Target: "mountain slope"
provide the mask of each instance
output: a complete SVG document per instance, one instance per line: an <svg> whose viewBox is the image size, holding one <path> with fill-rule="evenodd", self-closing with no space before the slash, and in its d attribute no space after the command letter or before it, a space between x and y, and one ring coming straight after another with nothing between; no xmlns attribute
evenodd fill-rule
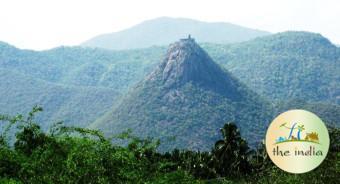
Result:
<svg viewBox="0 0 340 184"><path fill-rule="evenodd" d="M53 49L39 52L28 50L24 50L18 49L5 43L0 43L0 68L19 72L32 77L50 82L68 85L86 87L101 87L110 88L124 92L139 79L145 76L145 73L150 71L156 64L161 55L163 48L150 48L141 50L121 51L113 51L101 49L96 49L76 47L60 47Z"/></svg>
<svg viewBox="0 0 340 184"><path fill-rule="evenodd" d="M156 45L167 45L175 41L179 38L184 37L190 34L194 35L198 42L225 43L230 43L244 41L260 36L268 35L270 33L243 27L227 23L210 23L181 18L174 18L162 17L146 21L139 24L128 29L118 32L100 35L93 38L83 43L82 46L93 47L97 47L109 49L123 49L144 48Z"/></svg>
<svg viewBox="0 0 340 184"><path fill-rule="evenodd" d="M273 100L277 100L298 99L311 102L324 102L340 105L340 49L319 34L304 32L285 32L265 37L255 39L250 41L237 44L227 45L218 45L208 46L207 50L217 62L226 68L236 77L256 92Z"/></svg>
<svg viewBox="0 0 340 184"><path fill-rule="evenodd" d="M328 126L335 127L340 127L340 121L339 123L340 117L340 106L338 105L329 104L321 103L310 103L300 100L285 100L287 101L282 101L275 103L273 109L275 109L275 114L277 115L282 113L291 109L303 109L312 112L321 118L324 123Z"/></svg>
<svg viewBox="0 0 340 184"><path fill-rule="evenodd" d="M339 105L340 68L340 49L331 44L327 39L318 34L303 32L284 32L241 43L225 45L211 44L203 44L202 47L212 56L213 60L223 66L239 80L261 95L272 100L300 100L312 103L330 103ZM6 71L14 72L20 75L2 75L0 99L1 103L1 113L9 113L26 112L40 99L38 94L42 89L47 95L56 93L52 90L48 91L50 85L34 88L35 92L25 93L30 80L56 85L64 89L69 86L73 89L78 88L105 89L125 93L130 87L135 85L140 79L145 77L159 63L159 59L166 48L158 47L125 51L116 51L75 47L61 47L46 51L38 52L18 49L0 41L0 66L1 72ZM69 117L84 118L79 120L79 126L88 122L82 114L83 99L85 94L77 100L78 106L67 106L61 105L63 110L59 111L58 107L52 108L57 99L47 101L42 105L51 107L46 113L56 113L63 112L66 116L56 115L57 119L69 121ZM110 100L96 101L98 109L93 109L93 112L100 111L104 113L112 104L111 97L107 97ZM316 105L313 112L326 111L339 108L328 107L324 110ZM25 82L17 83L15 78L22 75L26 77L21 77ZM103 99L99 92L90 97L93 98ZM26 105L22 105L19 101L23 101ZM57 92L63 93L63 89ZM21 92L26 95L21 96ZM64 113L69 111L70 114Z"/></svg>
<svg viewBox="0 0 340 184"><path fill-rule="evenodd" d="M132 129L136 135L144 137L149 136L162 139L163 145L162 149L183 148L206 150L219 138L219 128L228 121L235 121L241 129L243 136L249 139L249 142L253 145L261 139L269 119L268 119L270 112L267 105L254 93L250 91L237 80L213 62L206 52L201 48L191 39L183 39L171 45L163 61L157 68L135 87L123 98L119 104L97 121L90 126L93 128L99 128L109 135L121 132L127 129ZM167 138L173 137L177 137L174 142L167 142Z"/></svg>
<svg viewBox="0 0 340 184"><path fill-rule="evenodd" d="M74 87L59 85L30 77L17 72L3 69L0 68L0 114L9 114L14 115L18 113L27 114L35 104L44 107L44 112L38 115L38 119L41 120L43 129L50 128L51 124L58 121L64 121L66 125L75 125L85 127L91 122L105 113L108 108L111 107L119 93L114 90L101 88L79 87Z"/></svg>
<svg viewBox="0 0 340 184"><path fill-rule="evenodd" d="M263 37L241 43L224 45L214 44L202 44L202 46L218 64L229 70L233 75L257 93L267 97L272 100L300 99L306 101L340 104L340 72L340 48L334 46L325 38L318 34L303 32L284 32ZM124 51L112 51L108 50L73 47L62 47L42 52L36 52L12 48L5 44L2 48L0 43L0 68L15 70L30 76L48 81L67 85L101 87L107 87L124 92L134 85L157 65L162 54L167 49L162 47L154 47L143 49Z"/></svg>

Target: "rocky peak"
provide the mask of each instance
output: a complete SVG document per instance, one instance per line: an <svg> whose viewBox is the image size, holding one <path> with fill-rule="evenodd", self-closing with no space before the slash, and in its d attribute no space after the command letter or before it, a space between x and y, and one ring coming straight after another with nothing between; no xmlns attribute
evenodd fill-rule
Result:
<svg viewBox="0 0 340 184"><path fill-rule="evenodd" d="M222 69L219 65L215 63L205 51L197 44L193 38L189 34L189 38L181 39L179 41L172 44L169 47L163 61L159 66L148 78L152 80L161 80L164 87L168 87L173 88L178 87L190 82L191 83L202 87L208 90L212 90L223 94L230 93L236 94L236 90L238 85L236 80L227 72Z"/></svg>

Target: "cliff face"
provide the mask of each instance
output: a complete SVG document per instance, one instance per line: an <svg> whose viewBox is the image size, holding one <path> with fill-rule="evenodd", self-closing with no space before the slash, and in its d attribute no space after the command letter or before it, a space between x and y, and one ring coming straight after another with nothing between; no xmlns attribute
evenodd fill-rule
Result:
<svg viewBox="0 0 340 184"><path fill-rule="evenodd" d="M237 80L215 63L211 58L195 41L195 40L189 37L188 39L183 39L170 45L162 63L159 66L148 78L148 80L161 80L164 87L170 88L177 88L186 84L187 83L192 83L207 90L216 92L230 98L239 99L242 92L237 90Z"/></svg>

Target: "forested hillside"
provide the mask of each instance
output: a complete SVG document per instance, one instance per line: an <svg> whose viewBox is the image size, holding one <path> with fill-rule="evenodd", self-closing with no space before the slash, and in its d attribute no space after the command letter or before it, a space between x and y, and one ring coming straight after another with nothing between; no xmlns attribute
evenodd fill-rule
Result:
<svg viewBox="0 0 340 184"><path fill-rule="evenodd" d="M207 150L211 148L206 145L210 145L217 140L218 130L226 121L237 121L237 125L241 128L243 134L249 141L252 146L258 144L272 116L272 109L266 101L246 87L226 71L216 64L204 50L192 39L183 39L170 45L166 54L163 60L156 69L149 74L128 93L122 98L120 103L113 106L113 110L108 111L105 115L96 121L91 127L102 130L107 135L114 133L119 133L131 129L134 135L141 137L154 137L163 140L162 150L170 150L176 148L184 148L196 150ZM176 139L172 141L165 141L172 137Z"/></svg>
<svg viewBox="0 0 340 184"><path fill-rule="evenodd" d="M0 68L8 69L20 72L33 77L51 82L68 85L83 86L106 87L115 89L119 91L124 91L130 86L144 76L146 72L150 71L155 62L162 56L164 48L154 47L142 50L120 51L112 51L100 49L87 49L79 47L60 47L53 49L39 52L27 50L21 50L0 41Z"/></svg>
<svg viewBox="0 0 340 184"><path fill-rule="evenodd" d="M44 131L55 122L62 121L67 125L75 125L85 127L94 121L99 117L105 113L107 109L111 107L113 102L114 103L119 95L120 94L113 89L96 87L71 87L48 82L15 72L3 69L0 68L0 94L1 98L0 103L0 110L1 114L9 114L13 115L17 113L23 113L27 112L35 105L39 105L45 107L45 113L37 117L39 121L44 122L45 123L41 125Z"/></svg>
<svg viewBox="0 0 340 184"><path fill-rule="evenodd" d="M158 65L164 56L167 47L152 47L144 49L117 51L76 47L61 47L45 51L38 52L29 50L20 50L8 44L0 42L0 65L2 80L1 84L2 89L0 99L1 106L0 113L11 113L24 112L34 104L41 104L46 106L45 119L64 117L65 122L77 121L73 123L84 125L93 120L99 115L109 110L108 108L118 103L117 96L124 95ZM277 101L288 100L306 101L313 104L324 104L319 108L328 109L327 113L336 111L339 106L331 106L327 104L339 105L339 83L340 79L339 48L333 45L325 38L318 34L303 32L284 32L236 44L221 45L208 43L201 45L216 63L228 70L232 75L249 88L259 94L264 98ZM64 94L65 98L56 100L46 100L56 98L55 95ZM20 97L21 104L28 105L17 105L13 102L19 101L9 97ZM95 101L94 106L89 108L86 104L91 104L86 101ZM86 114L92 114L90 120ZM320 111L315 107L315 111Z"/></svg>
<svg viewBox="0 0 340 184"><path fill-rule="evenodd" d="M311 102L323 102L339 104L340 92L340 49L333 45L330 41L318 34L303 32L285 32L265 37L255 39L251 41L232 45L207 46L207 50L217 62L221 64L252 89L268 98L276 100L299 99Z"/></svg>
<svg viewBox="0 0 340 184"><path fill-rule="evenodd" d="M252 89L259 93L276 100L285 99L300 99L312 102L323 102L339 104L339 94L340 68L340 49L332 44L325 38L320 35L306 32L284 32L237 44L226 45L202 44L203 48L208 52L215 61L227 69L236 77ZM154 47L143 49L124 51L113 51L97 49L87 49L76 47L63 47L41 52L20 50L3 43L0 47L0 67L23 72L28 75L50 81L69 85L92 86L97 86L113 88L119 91L125 91L139 81L158 64L167 47Z"/></svg>

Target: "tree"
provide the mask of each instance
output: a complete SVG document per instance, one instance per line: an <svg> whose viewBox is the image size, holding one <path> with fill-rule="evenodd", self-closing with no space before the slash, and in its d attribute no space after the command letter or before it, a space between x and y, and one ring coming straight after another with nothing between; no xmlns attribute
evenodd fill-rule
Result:
<svg viewBox="0 0 340 184"><path fill-rule="evenodd" d="M217 173L221 176L238 176L242 174L248 174L251 170L251 166L249 162L250 150L246 141L241 138L240 131L234 123L227 123L221 130L222 135L223 139L217 141L213 150L213 155L215 159L215 165Z"/></svg>

